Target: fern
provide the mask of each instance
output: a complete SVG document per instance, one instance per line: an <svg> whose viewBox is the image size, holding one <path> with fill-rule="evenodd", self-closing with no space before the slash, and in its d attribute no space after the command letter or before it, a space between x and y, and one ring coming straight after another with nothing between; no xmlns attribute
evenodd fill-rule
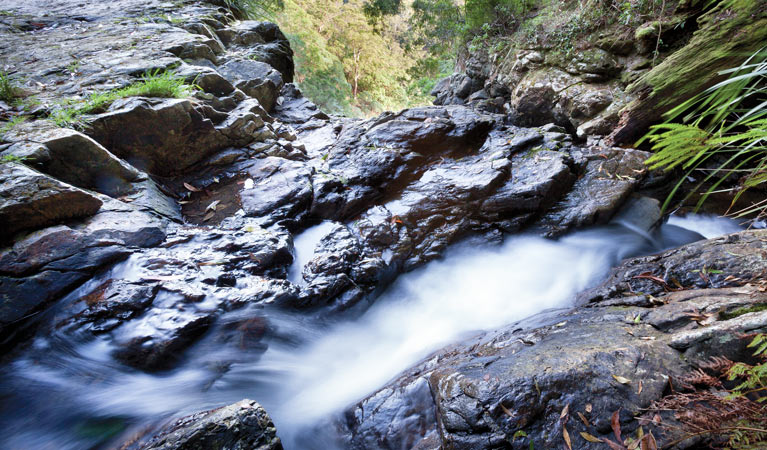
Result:
<svg viewBox="0 0 767 450"><path fill-rule="evenodd" d="M709 170L707 174L687 196L682 199L682 203L707 185L696 207L696 211L710 195L717 192L735 192L731 208L746 190L767 183L767 47L752 55L739 67L719 72L728 78L678 106L665 115L666 123L651 127L649 132L638 143L649 141L655 153L646 162L651 169L663 168L667 170L681 168L686 170L685 176L678 182L664 204L666 209L686 178L716 156L726 161ZM767 215L767 202L733 213L738 217L750 214ZM718 190L734 174L738 175L736 186L725 190Z"/></svg>

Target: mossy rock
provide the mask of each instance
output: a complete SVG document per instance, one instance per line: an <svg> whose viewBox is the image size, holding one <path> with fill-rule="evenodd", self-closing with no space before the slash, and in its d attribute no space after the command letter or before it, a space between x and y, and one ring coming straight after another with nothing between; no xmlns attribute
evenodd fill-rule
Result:
<svg viewBox="0 0 767 450"><path fill-rule="evenodd" d="M767 39L767 3L744 0L729 0L721 3L698 19L699 28L693 35L688 44L669 56L663 62L641 77L627 88L627 93L637 98L622 111L621 126L612 133L611 140L617 144L634 144L646 131L650 125L659 121L666 112L723 79L720 71L738 66L748 57L763 47Z"/></svg>

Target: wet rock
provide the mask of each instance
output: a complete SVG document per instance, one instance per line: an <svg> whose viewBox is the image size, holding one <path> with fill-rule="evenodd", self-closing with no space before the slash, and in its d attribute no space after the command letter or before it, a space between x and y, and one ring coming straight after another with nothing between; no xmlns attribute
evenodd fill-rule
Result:
<svg viewBox="0 0 767 450"><path fill-rule="evenodd" d="M465 107L426 107L407 110L397 114L386 113L377 118L364 122L350 124L341 131L336 141L318 163L314 180L314 200L312 206L312 214L318 217L334 220L344 220L358 214L361 210L387 194L392 196L411 180L417 178L420 167L426 164L425 158L436 158L467 153L479 148L494 122L492 117L477 113Z"/></svg>
<svg viewBox="0 0 767 450"><path fill-rule="evenodd" d="M604 283L580 300L592 301L590 307L547 312L442 349L345 412L339 419L348 448L528 448L530 444L547 448L562 447L566 428L574 448L602 448L581 438L580 432L612 439L611 416L616 410L624 436L634 432L639 424L636 420L653 402L666 395L670 382L679 390L676 380L698 363L709 361L712 356L724 356L736 360L748 356L747 340L737 338L745 333L767 331L767 313L762 309L766 298L757 285L722 287L724 278L671 293L659 281L637 276L652 265L681 276L692 267L710 263L722 268L740 284L767 267L759 256L764 250L764 231L750 231L688 245L652 257L628 259ZM675 438L646 423L644 432L652 431L661 447ZM724 249L714 256L713 248Z"/></svg>
<svg viewBox="0 0 767 450"><path fill-rule="evenodd" d="M258 100L264 107L269 112L274 106L280 91L284 83L281 74L267 63L251 60L231 60L219 67L217 71L244 93Z"/></svg>
<svg viewBox="0 0 767 450"><path fill-rule="evenodd" d="M259 404L251 400L243 400L235 404L212 410L198 413L182 418L158 431L149 441L140 444L128 446L127 449L155 450L210 449L217 448L235 450L281 450L282 446L274 425L267 413Z"/></svg>
<svg viewBox="0 0 767 450"><path fill-rule="evenodd" d="M248 216L264 218L264 224L282 223L291 224L299 223L304 219L312 200L312 185L311 170L306 164L276 157L267 157L256 161L253 166L247 169L247 174L253 181L253 187L249 189L243 189L239 194L243 209Z"/></svg>
<svg viewBox="0 0 767 450"><path fill-rule="evenodd" d="M272 114L276 118L285 123L292 124L302 124L308 120L313 119L326 120L330 118L323 112L312 102L302 94L295 84L289 83L283 87Z"/></svg>
<svg viewBox="0 0 767 450"><path fill-rule="evenodd" d="M130 366L149 371L170 369L181 359L183 351L206 332L215 319L215 310L205 306L195 304L198 299L173 292L162 291L155 297L153 307L140 317L125 324L116 329L113 334L117 348L112 354L115 358Z"/></svg>
<svg viewBox="0 0 767 450"><path fill-rule="evenodd" d="M78 187L94 190L101 193L115 197L127 193L132 187L131 183L139 178L140 174L137 170L114 156L106 149L89 137L75 130L59 128L48 128L44 127L37 128L33 133L23 135L26 140L45 146L48 150L47 155L51 156L44 162L35 157L32 163L37 162L36 167L40 170L60 180Z"/></svg>
<svg viewBox="0 0 767 450"><path fill-rule="evenodd" d="M354 283L351 272L361 253L361 246L357 239L345 225L337 224L328 234L322 238L315 249L315 257L305 265L302 272L303 278L308 284L303 296L302 306L316 306L317 301L329 302L344 290Z"/></svg>
<svg viewBox="0 0 767 450"><path fill-rule="evenodd" d="M635 150L597 148L585 151L582 157L583 173L574 184L571 191L544 216L538 222L539 226L543 227L546 235L553 236L559 235L570 229L590 225L607 223L613 215L638 185L646 171L644 161L650 156L646 152Z"/></svg>
<svg viewBox="0 0 767 450"><path fill-rule="evenodd" d="M3 224L3 234L0 240L7 243L15 233L24 230L30 230L63 222L70 219L86 217L96 214L103 202L89 193L49 177L17 163L0 164L0 220Z"/></svg>
<svg viewBox="0 0 767 450"><path fill-rule="evenodd" d="M229 142L214 126L212 122L201 114L189 100L179 99L162 100L139 98L130 98L115 102L107 113L94 116L90 122L89 135L116 155L126 160L136 167L158 175L170 175L180 172L214 152L227 146Z"/></svg>
<svg viewBox="0 0 767 450"><path fill-rule="evenodd" d="M612 270L608 280L602 285L580 295L580 301L586 303L600 302L621 297L629 293L636 292L656 296L673 289L689 289L718 288L736 285L759 277L763 269L762 254L766 244L760 240L766 235L761 229L698 242L656 255L630 259Z"/></svg>
<svg viewBox="0 0 767 450"><path fill-rule="evenodd" d="M139 316L152 304L159 289L159 284L148 284L144 285L123 280L117 280L111 279L98 286L93 290L74 302L73 307L78 310L73 316L58 323L56 327L65 326L75 329L86 329L95 334L105 333L111 331L119 326L124 322Z"/></svg>

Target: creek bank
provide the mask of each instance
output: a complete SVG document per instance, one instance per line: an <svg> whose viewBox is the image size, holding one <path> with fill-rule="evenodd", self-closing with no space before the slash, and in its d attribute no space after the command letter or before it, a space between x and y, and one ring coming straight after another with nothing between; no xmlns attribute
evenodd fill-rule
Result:
<svg viewBox="0 0 767 450"><path fill-rule="evenodd" d="M616 145L632 146L646 131L649 126L661 120L664 113L723 79L722 71L738 66L750 56L762 48L767 28L767 6L762 2L723 1L706 3L681 1L663 2L664 10L650 14L634 11L643 8L633 3L620 5L624 9L620 19L613 10L596 12L596 18L581 6L551 4L534 6L507 35L485 38L484 44L464 52L459 65L463 70L439 82L432 91L436 104L466 104L485 110L508 113L516 124L522 126L540 126L553 121L580 136L606 135Z"/></svg>
<svg viewBox="0 0 767 450"><path fill-rule="evenodd" d="M526 129L510 123L506 115L459 105L420 107L362 121L326 116L292 84L292 53L283 35L272 23L241 21L221 5L188 1L176 6L153 1L138 6L128 0L97 6L85 15L77 2L56 0L43 21L35 2L18 6L0 21L5 42L0 51L17 76L30 78L30 95L42 103L32 118L56 111L55 102L127 86L149 71L170 70L201 87L186 98L126 98L81 117L81 130L62 129L41 118L17 125L3 135L2 154L24 159L0 164L0 215L7 224L0 253L0 336L6 349L5 368L13 376L15 359L29 352L44 361L48 341L106 347L107 365L148 376L166 376L185 365L190 350L204 341L216 343L217 357L198 369L214 382L248 361L258 361L271 343L284 338L275 312L334 318L363 311L399 275L441 257L451 245L470 237L493 243L521 230L557 238L575 228L608 223L623 204L662 179L644 169L647 152L606 146L598 142L576 143L564 128L551 124ZM625 314L607 312L609 308L628 308L628 312L648 311L645 298L635 305L580 309L564 313L569 326L499 331L488 336L523 336L523 346L486 336L488 360L459 343L442 364L440 359L402 382L406 393L375 395L408 424L398 430L380 431L385 424L400 423L382 412L348 419L350 445L388 448L423 441L478 448L500 445L524 424L532 424L528 435L544 439L541 419L548 422L561 394L583 403L585 386L599 385L603 396L600 412L625 401L626 415L663 391L662 369L683 371L662 333L640 325L657 340L636 342L631 335L621 336L608 353L627 346L626 360L649 373L644 397L617 396L618 387L600 384L605 373L630 370L618 357L586 374L575 364L604 354L595 343L620 332ZM278 447L273 428L262 408L248 402L188 417L148 440L150 448L184 448L226 441L227 445ZM289 280L295 253L294 236L320 220L330 223L295 283ZM523 349L534 358L549 358L553 370L543 385L547 398L529 397L507 379L528 387L536 364L511 364ZM130 425L89 437L68 435L62 446L78 447L130 441ZM519 395L522 399L501 403L522 418L512 424L499 414L498 401ZM577 362L553 350L581 339ZM487 380L474 367L494 359L500 361ZM63 60L60 46L79 49L75 61ZM733 258L727 267L734 276L746 276ZM6 442L19 444L17 435L9 435Z"/></svg>

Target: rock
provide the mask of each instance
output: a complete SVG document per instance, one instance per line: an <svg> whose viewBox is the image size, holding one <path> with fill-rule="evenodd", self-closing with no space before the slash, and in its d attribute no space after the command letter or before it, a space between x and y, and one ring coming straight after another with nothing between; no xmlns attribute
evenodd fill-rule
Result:
<svg viewBox="0 0 767 450"><path fill-rule="evenodd" d="M178 420L162 428L147 442L129 445L126 449L157 450L227 449L232 450L279 450L283 448L272 421L264 409L253 400L243 400L232 405L194 414Z"/></svg>
<svg viewBox="0 0 767 450"><path fill-rule="evenodd" d="M294 71L293 52L287 39L277 25L270 22L242 21L230 27L227 31L229 43L233 45L245 47L249 53L249 59L263 62L268 64L280 72L283 80L287 83L293 82Z"/></svg>
<svg viewBox="0 0 767 450"><path fill-rule="evenodd" d="M95 334L106 333L116 328L126 321L136 318L151 306L159 289L159 284L149 284L145 285L128 281L110 279L98 286L92 291L75 301L72 307L77 309L76 313L68 312L69 317L57 323L56 328L66 326L75 329L86 329Z"/></svg>
<svg viewBox="0 0 767 450"><path fill-rule="evenodd" d="M170 369L181 359L183 351L207 331L214 320L214 311L202 306L198 307L195 302L201 300L193 296L187 296L174 292L161 291L155 298L151 309L135 320L129 321L115 330L113 335L117 349L113 352L113 356L127 365L149 371L154 371Z"/></svg>
<svg viewBox="0 0 767 450"><path fill-rule="evenodd" d="M253 188L241 190L239 194L243 210L248 216L264 218L264 225L284 222L292 224L298 224L304 219L312 200L312 182L311 171L306 164L276 157L268 157L256 161L254 165L247 169L248 176L254 181Z"/></svg>
<svg viewBox="0 0 767 450"><path fill-rule="evenodd" d="M215 70L207 67L187 64L182 64L175 72L175 76L183 77L187 83L191 84L193 83L206 92L220 97L231 94L235 89L233 85Z"/></svg>
<svg viewBox="0 0 767 450"><path fill-rule="evenodd" d="M386 193L391 197L405 184L418 176L418 167L425 165L424 158L436 158L469 153L481 145L494 123L494 118L474 112L468 108L451 106L416 108L393 114L388 113L365 122L350 124L340 132L336 141L322 158L317 168L318 175L314 175L314 199L311 212L314 216L332 220L344 220L356 214Z"/></svg>
<svg viewBox="0 0 767 450"><path fill-rule="evenodd" d="M258 100L264 107L269 112L274 106L280 91L284 83L281 74L267 63L251 60L231 60L217 68L219 72L223 76L244 93Z"/></svg>
<svg viewBox="0 0 767 450"><path fill-rule="evenodd" d="M605 224L633 191L638 184L645 170L644 162L649 156L647 152L614 148L614 149L599 149L595 151L587 151L583 156L585 165L582 176L575 182L571 191L547 213L537 223L545 229L545 235L557 236L573 228L596 224Z"/></svg>
<svg viewBox="0 0 767 450"><path fill-rule="evenodd" d="M50 159L35 166L42 171L65 182L81 188L93 190L114 197L124 195L132 189L132 182L137 180L140 176L138 171L116 157L95 141L87 136L75 130L59 128L46 129L44 128L35 133L24 135L27 140L46 146Z"/></svg>
<svg viewBox="0 0 767 450"><path fill-rule="evenodd" d="M733 286L759 276L762 266L760 253L765 244L759 239L766 234L760 229L694 243L656 255L630 259L612 270L608 280L601 286L580 295L580 302L599 302L617 298L631 292L640 292L645 295L661 295L668 288L677 288L681 286L685 289L717 288ZM659 279L665 280L665 284L653 279L635 277L642 274L651 274ZM704 266L714 272L703 274ZM726 278L730 276L741 279L741 281Z"/></svg>
<svg viewBox="0 0 767 450"><path fill-rule="evenodd" d="M288 83L283 87L272 114L276 118L284 123L293 124L301 124L311 119L327 120L330 118L324 113L312 102L303 95L294 83Z"/></svg>
<svg viewBox="0 0 767 450"><path fill-rule="evenodd" d="M157 175L166 175L177 174L216 151L228 146L229 142L215 127L213 123L202 115L188 99L171 99L165 100L138 98L129 98L116 101L107 113L94 116L89 123L88 135L118 156L126 160L136 167Z"/></svg>
<svg viewBox="0 0 767 450"><path fill-rule="evenodd" d="M86 217L97 213L103 202L93 195L87 192L56 180L20 164L11 162L0 164L0 220L4 228L1 241L9 241L14 234L22 230L31 230L77 218Z"/></svg>
<svg viewBox="0 0 767 450"><path fill-rule="evenodd" d="M435 85L430 94L436 97L434 101L434 105L459 105L464 104L466 99L473 93L482 89L482 81L473 79L465 74L460 73L456 73L441 80Z"/></svg>

